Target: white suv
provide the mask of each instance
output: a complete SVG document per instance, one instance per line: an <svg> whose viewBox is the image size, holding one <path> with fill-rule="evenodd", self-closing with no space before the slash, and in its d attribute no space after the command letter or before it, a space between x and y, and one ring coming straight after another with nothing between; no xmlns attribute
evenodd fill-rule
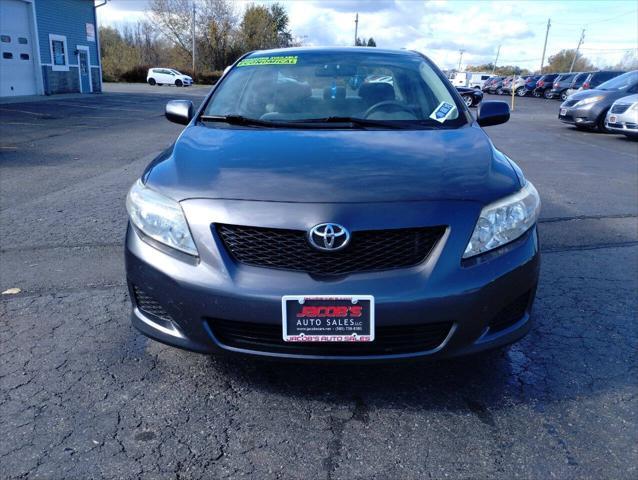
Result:
<svg viewBox="0 0 638 480"><path fill-rule="evenodd" d="M147 81L150 85L174 85L179 87L192 85L192 78L179 72L177 70L165 68L153 68L148 70Z"/></svg>

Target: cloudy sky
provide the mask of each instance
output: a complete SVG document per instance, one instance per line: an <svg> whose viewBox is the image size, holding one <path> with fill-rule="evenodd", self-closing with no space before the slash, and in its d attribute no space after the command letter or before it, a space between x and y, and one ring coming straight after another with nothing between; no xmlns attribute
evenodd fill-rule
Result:
<svg viewBox="0 0 638 480"><path fill-rule="evenodd" d="M359 37L374 37L378 47L414 49L425 53L442 68L458 67L460 55L459 50L464 50L462 65L486 63L494 60L499 44L501 48L498 64L515 64L532 69L539 69L547 20L552 18L546 57L563 48L575 48L583 28L587 31L581 51L599 66L612 65L618 62L629 49L638 52L638 2L634 0L537 0L533 1L443 0L382 0L370 1L342 0L280 0L289 13L292 33L306 45L349 45L353 44L355 12L359 14ZM98 19L101 25L117 25L144 17L149 0L110 0L107 5L98 9ZM238 15L250 3L269 4L269 1L257 0L253 2L238 0L235 2Z"/></svg>

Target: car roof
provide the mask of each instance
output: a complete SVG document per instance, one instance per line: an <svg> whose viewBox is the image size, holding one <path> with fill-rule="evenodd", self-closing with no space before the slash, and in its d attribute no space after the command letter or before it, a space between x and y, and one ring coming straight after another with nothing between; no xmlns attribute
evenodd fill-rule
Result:
<svg viewBox="0 0 638 480"><path fill-rule="evenodd" d="M393 55L409 57L422 56L419 52L411 50L384 49L375 47L294 47L292 48L283 48L264 50L257 50L250 52L245 56L249 57L256 55L275 55L280 54L291 55L309 53L356 53L370 55Z"/></svg>

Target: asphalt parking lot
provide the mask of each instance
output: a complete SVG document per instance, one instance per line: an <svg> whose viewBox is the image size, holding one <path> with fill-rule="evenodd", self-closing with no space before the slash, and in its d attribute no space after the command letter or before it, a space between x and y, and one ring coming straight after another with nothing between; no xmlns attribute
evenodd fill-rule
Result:
<svg viewBox="0 0 638 480"><path fill-rule="evenodd" d="M323 366L262 363L241 358L216 358L177 350L146 339L131 327L123 264L126 191L149 161L176 138L181 128L162 119L167 98L187 98L199 103L208 89L110 85L105 94L77 98L53 97L41 102L0 104L0 291L18 287L21 293L0 295L0 478L226 478L291 479L558 478L627 479L638 477L638 143L618 136L579 132L557 121L558 101L518 97L510 123L487 129L495 144L520 164L541 193L543 208L540 232L544 259L531 334L508 349L476 357L443 362L385 366Z"/></svg>

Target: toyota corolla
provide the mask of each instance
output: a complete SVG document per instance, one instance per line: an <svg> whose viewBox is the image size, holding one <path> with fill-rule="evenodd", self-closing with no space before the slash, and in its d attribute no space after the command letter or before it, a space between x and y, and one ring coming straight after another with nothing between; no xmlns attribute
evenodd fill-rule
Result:
<svg viewBox="0 0 638 480"><path fill-rule="evenodd" d="M536 225L540 207L539 193L512 160L497 150L481 127L507 122L509 107L503 102L482 102L475 118L442 73L428 58L416 52L364 48L298 49L255 51L240 58L224 75L198 109L184 99L167 103L167 119L187 126L170 148L153 161L130 190L126 202L130 220L126 241L126 267L134 325L146 335L167 344L204 353L228 352L293 359L357 361L456 356L504 346L521 338L530 328L530 312L538 282L540 259Z"/></svg>

